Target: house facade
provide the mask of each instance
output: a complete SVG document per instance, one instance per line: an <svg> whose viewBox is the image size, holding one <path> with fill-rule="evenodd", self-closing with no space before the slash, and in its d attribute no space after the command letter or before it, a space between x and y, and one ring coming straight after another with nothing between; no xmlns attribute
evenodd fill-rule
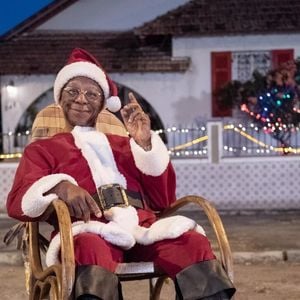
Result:
<svg viewBox="0 0 300 300"><path fill-rule="evenodd" d="M2 132L15 132L22 117L31 104L41 98L48 103L52 101L51 91L56 73L64 63L72 48L81 47L91 51L98 58L114 80L126 90L132 90L153 109L165 128L175 125L189 125L197 120L210 121L218 121L241 115L233 111L223 111L219 109L214 98L214 91L223 84L232 79L240 79L247 80L255 68L259 68L263 71L289 60L300 56L300 20L297 15L300 7L297 0L276 1L268 0L253 1L239 0L223 0L165 1L163 7L157 8L162 1L154 1L153 7L146 1L128 0L126 7L121 6L124 1L91 1L93 7L88 9L86 2L78 0L71 3L46 19L37 15L37 26L4 40L0 47L0 72L1 86ZM229 160L221 159L216 165L209 160L174 160L179 180L178 195L181 196L187 192L201 194L210 199L221 209L289 209L300 208L300 190L296 184L290 190L291 176L296 179L299 175L299 163L297 157L279 158L273 159L260 158L253 160L233 159ZM135 15L145 15L135 23L128 22ZM122 11L127 18L122 19ZM123 27L118 26L119 19ZM142 7L146 2L149 7ZM90 12L98 11L99 15ZM258 176L263 173L263 179ZM12 167L9 174L14 172ZM97 18L103 22L97 22Z"/></svg>
<svg viewBox="0 0 300 300"><path fill-rule="evenodd" d="M164 7L158 8L159 1L154 1L153 6L143 7L140 1L128 0L128 5L122 6L122 0L109 4L102 1L91 1L88 6L85 1L76 1L29 32L4 42L0 48L2 124L3 132L14 131L24 111L40 96L52 87L55 74L64 63L72 47L85 47L96 55L115 81L137 93L150 104L161 119L164 127L179 124L190 124L197 118L206 120L215 117L233 116L231 112L219 111L213 95L215 90L227 81L233 79L247 79L256 66L266 70L279 63L300 56L300 25L296 18L297 1L289 0L282 4L272 1L252 1L252 4L242 0L218 1L164 1ZM247 62L239 60L242 55L267 57L264 63ZM145 24L129 23L135 13L139 13L140 23L152 17L154 19ZM14 83L15 93L9 93L8 86ZM154 12L161 15L155 19ZM91 11L99 11L99 16ZM111 17L107 17L107 11L111 13ZM245 68L238 73L238 68ZM286 12L283 18L282 9Z"/></svg>

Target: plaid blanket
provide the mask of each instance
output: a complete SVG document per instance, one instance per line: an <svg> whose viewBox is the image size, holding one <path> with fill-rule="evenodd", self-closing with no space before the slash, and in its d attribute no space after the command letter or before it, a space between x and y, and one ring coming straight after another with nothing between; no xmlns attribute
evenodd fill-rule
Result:
<svg viewBox="0 0 300 300"><path fill-rule="evenodd" d="M50 137L58 133L65 132L69 132L70 128L66 127L66 124L63 113L60 107L55 104L51 104L45 108L40 111L37 115L34 121L32 128L32 140ZM114 115L108 111L104 109L98 116L96 125L96 129L104 133L108 133L122 136L126 136L128 135L125 128L123 123Z"/></svg>

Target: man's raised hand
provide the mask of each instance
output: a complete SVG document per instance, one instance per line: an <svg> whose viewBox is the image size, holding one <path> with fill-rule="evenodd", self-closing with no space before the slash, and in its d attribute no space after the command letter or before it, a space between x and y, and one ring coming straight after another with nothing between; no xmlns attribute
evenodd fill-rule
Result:
<svg viewBox="0 0 300 300"><path fill-rule="evenodd" d="M150 120L149 116L145 113L132 92L128 94L130 100L128 104L124 106L121 112L122 117L127 130L132 138L136 141L135 142L145 149L151 147L151 133Z"/></svg>

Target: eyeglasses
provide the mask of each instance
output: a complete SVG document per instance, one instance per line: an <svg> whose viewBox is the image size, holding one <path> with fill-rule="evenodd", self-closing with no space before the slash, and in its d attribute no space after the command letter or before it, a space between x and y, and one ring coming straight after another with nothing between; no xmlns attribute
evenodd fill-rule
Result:
<svg viewBox="0 0 300 300"><path fill-rule="evenodd" d="M99 92L91 90L83 90L72 87L66 87L62 90L65 91L67 93L70 98L70 99L74 100L78 98L79 96L79 95L83 94L88 101L97 101L103 98L103 94Z"/></svg>

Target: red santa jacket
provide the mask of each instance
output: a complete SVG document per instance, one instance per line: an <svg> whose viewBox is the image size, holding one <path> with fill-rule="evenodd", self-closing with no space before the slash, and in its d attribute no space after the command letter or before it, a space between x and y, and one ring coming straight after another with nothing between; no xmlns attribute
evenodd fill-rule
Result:
<svg viewBox="0 0 300 300"><path fill-rule="evenodd" d="M37 141L27 146L16 173L14 182L7 201L7 209L9 216L24 221L35 220L42 214L53 199L57 198L55 194L43 195L62 180L68 180L82 187L92 195L96 192L96 186L114 182L121 183L129 190L141 193L147 201L146 205L147 209L139 212L139 216L149 216L149 210L162 210L175 201L175 187L176 183L174 170L169 160L167 149L161 140L156 134L152 133L152 150L147 152L141 148L130 138L113 135L105 135L97 131L76 126L72 133L66 133L58 134L51 138ZM97 166L99 160L104 162ZM112 171L108 164L113 165ZM82 139L82 133L87 136Z"/></svg>
<svg viewBox="0 0 300 300"><path fill-rule="evenodd" d="M85 232L91 232L101 236L106 240L125 249L131 248L136 242L146 245L165 239L175 238L187 231L192 229L204 235L203 229L192 220L181 216L175 216L158 220L152 210L162 210L175 201L175 174L169 159L168 151L158 135L152 133L151 137L152 147L151 151L145 151L135 143L133 139L112 135L107 136L91 128L81 127L75 127L72 133L59 134L49 139L37 141L26 147L15 176L15 180L8 196L7 205L8 215L23 221L37 220L58 195L46 193L62 180L67 180L74 184L79 185L93 195L98 187L104 184L117 183L131 191L139 192L143 196L145 208L136 210L131 206L124 208L114 207L109 210L109 223L104 217L85 223L81 221L72 223L72 234L76 235ZM47 251L46 260L47 266L59 261L60 239L57 234L52 240Z"/></svg>

